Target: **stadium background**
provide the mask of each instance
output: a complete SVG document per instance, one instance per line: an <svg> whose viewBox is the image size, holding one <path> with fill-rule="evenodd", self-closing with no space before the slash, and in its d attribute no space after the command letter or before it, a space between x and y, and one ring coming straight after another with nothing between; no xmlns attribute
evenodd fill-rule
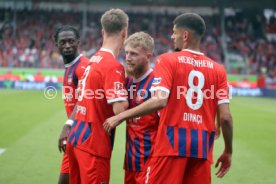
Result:
<svg viewBox="0 0 276 184"><path fill-rule="evenodd" d="M213 168L213 183L276 183L276 150L275 146L276 134L276 20L276 0L212 0L208 1L200 0L120 0L115 2L111 0L98 1L94 0L44 1L39 0L13 1L0 0L0 149L0 183L56 183L61 157L57 148L57 139L66 116L60 91L55 95L54 91L43 92L51 85L60 90L63 73L63 64L52 40L55 28L62 24L70 24L79 28L81 32L81 38L80 51L89 57L101 46L101 38L99 22L102 12L112 7L118 7L126 10L130 17L130 25L129 34L142 30L151 34L155 39L156 46L155 55L172 50L172 43L170 38L172 27L172 21L175 16L183 12L196 12L203 16L207 24L207 32L201 47L202 51L218 62L224 64L229 75L229 81L232 86L233 98L231 107L234 119L234 145L233 166L227 176L223 180L216 179ZM122 183L123 175L122 167L124 151L125 128L123 124L118 129L112 161L111 184ZM215 143L215 160L223 149L222 137ZM123 63L124 53L119 55L119 60Z"/></svg>

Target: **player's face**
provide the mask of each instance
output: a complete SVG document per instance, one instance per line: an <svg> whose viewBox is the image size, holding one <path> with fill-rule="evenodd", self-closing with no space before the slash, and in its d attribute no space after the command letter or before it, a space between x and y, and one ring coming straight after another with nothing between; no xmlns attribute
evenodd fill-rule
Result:
<svg viewBox="0 0 276 184"><path fill-rule="evenodd" d="M137 78L144 74L144 73L147 69L149 63L149 59L151 56L151 54L147 52L141 47L133 47L128 44L128 45L125 46L125 58L126 56L125 63L126 61L125 69L128 75L132 76L136 78Z"/></svg>
<svg viewBox="0 0 276 184"><path fill-rule="evenodd" d="M182 50L183 48L184 43L183 42L183 29L177 28L176 29L175 24L173 28L173 33L171 37L174 43L174 46L175 50Z"/></svg>
<svg viewBox="0 0 276 184"><path fill-rule="evenodd" d="M76 37L74 33L75 32L69 31L63 31L59 33L57 42L56 44L60 52L63 57L73 56L77 53L77 49L78 47L79 41Z"/></svg>

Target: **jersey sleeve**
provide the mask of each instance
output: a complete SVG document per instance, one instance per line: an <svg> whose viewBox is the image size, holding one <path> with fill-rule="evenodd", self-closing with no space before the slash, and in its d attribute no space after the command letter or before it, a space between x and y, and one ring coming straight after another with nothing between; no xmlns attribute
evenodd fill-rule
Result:
<svg viewBox="0 0 276 184"><path fill-rule="evenodd" d="M120 64L110 68L106 73L104 83L104 90L107 101L108 105L109 104L121 101L127 101L127 92L125 88L125 74L123 66Z"/></svg>
<svg viewBox="0 0 276 184"><path fill-rule="evenodd" d="M226 103L230 103L229 96L229 87L227 79L227 75L225 70L224 67L221 66L220 70L219 68L218 85L218 90L216 95L217 97L217 103L218 105Z"/></svg>
<svg viewBox="0 0 276 184"><path fill-rule="evenodd" d="M172 75L173 73L172 66L169 60L161 56L159 56L156 60L155 64L155 68L154 71L155 77L151 87L150 91L154 91L159 90L164 91L168 93L170 93L170 91L172 87Z"/></svg>

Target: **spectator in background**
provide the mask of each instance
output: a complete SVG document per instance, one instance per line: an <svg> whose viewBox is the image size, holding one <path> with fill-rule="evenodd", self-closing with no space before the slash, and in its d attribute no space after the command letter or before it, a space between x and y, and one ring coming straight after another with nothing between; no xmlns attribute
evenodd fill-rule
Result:
<svg viewBox="0 0 276 184"><path fill-rule="evenodd" d="M82 17L81 12L67 12L55 11L33 10L18 10L17 24L14 32L11 21L12 11L5 9L1 9L0 13L0 17L5 17L6 22L3 25L0 34L0 67L52 68L63 68L61 55L55 51L54 45L51 41L51 31L61 24L72 24L79 28L81 27ZM275 17L272 16L267 22L261 12L254 14L246 12L236 12L236 15L226 17L226 28L227 48L229 52L234 52L240 55L244 58L250 58L250 63L249 68L251 74L258 74L260 67L265 66L269 71L271 64L275 65L276 61L271 59L271 51L276 50L276 42L271 40L267 40L265 35L274 31L275 23ZM130 26L130 33L141 31L149 32L154 37L156 47L155 56L174 49L169 36L171 33L170 24L174 16L166 13L139 13L129 12L130 20L133 20ZM211 58L221 63L224 63L224 56L221 44L221 33L218 15L211 16L206 16L207 27L211 28L206 34L201 46L203 52ZM85 30L81 30L80 49L88 58L98 50L102 42L102 38L98 37L101 33L99 19L101 13L90 12L88 15L88 26ZM123 61L124 56L121 53L118 60Z"/></svg>

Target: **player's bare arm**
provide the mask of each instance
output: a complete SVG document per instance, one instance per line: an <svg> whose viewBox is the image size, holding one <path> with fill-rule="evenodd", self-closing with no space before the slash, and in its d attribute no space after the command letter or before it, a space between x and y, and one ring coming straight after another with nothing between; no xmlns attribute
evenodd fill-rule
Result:
<svg viewBox="0 0 276 184"><path fill-rule="evenodd" d="M141 116L145 116L143 115L149 114L165 107L167 104L169 94L166 92L159 90L158 90L154 93L153 97L140 105L128 110L121 113L106 120L103 125L106 132L110 133L111 130L117 126L123 121L127 119L136 117Z"/></svg>
<svg viewBox="0 0 276 184"><path fill-rule="evenodd" d="M70 117L66 122L63 127L62 132L61 130L60 136L58 142L58 148L60 152L65 152L66 148L66 143L70 129L72 125L77 109L77 105L75 105L74 109Z"/></svg>
<svg viewBox="0 0 276 184"><path fill-rule="evenodd" d="M233 126L232 117L230 112L229 105L228 103L224 104L219 105L219 120L221 127L224 140L225 147L224 151L218 159L216 163L215 167L218 167L220 165L219 169L216 174L218 176L216 177L222 178L229 170L231 166L232 154L232 148L233 130Z"/></svg>
<svg viewBox="0 0 276 184"><path fill-rule="evenodd" d="M116 102L112 104L113 106L113 111L115 115L116 115L124 111L128 108L128 104L129 105L127 101L123 101L119 102Z"/></svg>
<svg viewBox="0 0 276 184"><path fill-rule="evenodd" d="M218 109L216 116L217 116L216 119L216 128L215 135L215 139L218 139L220 137L221 129L219 118L219 111Z"/></svg>
<svg viewBox="0 0 276 184"><path fill-rule="evenodd" d="M124 101L122 102L116 102L112 104L113 106L113 111L115 115L117 115L126 110L127 110L129 104L127 104L129 103ZM116 126L114 123L114 127L113 125L111 129L110 127L110 131L107 131L109 134L111 130L121 123L121 121L119 122L117 122Z"/></svg>

